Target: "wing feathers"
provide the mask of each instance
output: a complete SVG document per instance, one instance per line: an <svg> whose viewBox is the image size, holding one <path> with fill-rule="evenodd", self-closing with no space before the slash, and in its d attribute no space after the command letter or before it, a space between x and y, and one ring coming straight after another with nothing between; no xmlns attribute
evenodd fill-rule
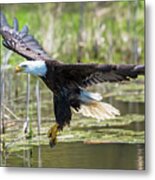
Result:
<svg viewBox="0 0 155 180"><path fill-rule="evenodd" d="M64 82L69 84L67 85L74 85L72 86L78 85L82 87L86 87L91 85L108 81L111 82L115 82L119 81L128 80L131 78L135 78L139 75L144 75L145 71L145 69L144 65L113 65L105 64L107 65L87 64L76 64L72 65L68 64L69 65L59 65L59 68L55 71L57 79L61 78L60 82ZM18 30L19 26L18 25L18 20L14 17L13 24L13 28L11 28L8 24L6 19L4 15L0 12L0 33L4 39L3 44L7 48L12 50L24 57L28 60L51 60L51 59L39 44L38 42L32 35L28 34L29 31L27 26L24 26L21 31Z"/></svg>
<svg viewBox="0 0 155 180"><path fill-rule="evenodd" d="M28 31L28 27L25 25L22 29L19 35L21 37L19 38L24 38L26 36L27 38Z"/></svg>
<svg viewBox="0 0 155 180"><path fill-rule="evenodd" d="M9 26L5 17L3 13L1 11L0 14L0 28L1 30L2 26L10 27Z"/></svg>
<svg viewBox="0 0 155 180"><path fill-rule="evenodd" d="M13 27L14 31L18 31L18 22L16 18L14 18L13 23Z"/></svg>
<svg viewBox="0 0 155 180"><path fill-rule="evenodd" d="M139 75L144 75L144 65L101 65L101 67L97 68L96 67L96 71L86 77L83 81L84 86L87 86L99 83L106 82L116 82L120 81L129 80L131 78L135 78Z"/></svg>
<svg viewBox="0 0 155 180"><path fill-rule="evenodd" d="M39 44L37 40L31 35L28 34L28 27L26 26L24 26L20 32L18 29L18 20L15 18L14 17L13 24L13 28L11 28L8 24L6 19L4 15L0 12L0 33L5 41L3 43L5 47L12 50L26 58L28 60L51 60L51 59Z"/></svg>
<svg viewBox="0 0 155 180"><path fill-rule="evenodd" d="M76 64L74 65L62 65L59 69L59 73L57 76L62 78L63 77L69 81L71 83L75 82L74 83L80 85L78 86L85 87L90 86L98 83L107 82L112 82L127 81L131 79L129 78L135 78L139 75L144 75L144 71L145 71L144 65L132 65L128 64L124 65L112 65L108 64L104 65L90 64Z"/></svg>

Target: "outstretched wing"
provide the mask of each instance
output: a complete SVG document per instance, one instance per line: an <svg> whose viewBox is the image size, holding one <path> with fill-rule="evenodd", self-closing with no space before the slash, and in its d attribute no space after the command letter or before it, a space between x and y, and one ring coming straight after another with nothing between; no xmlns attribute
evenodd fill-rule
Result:
<svg viewBox="0 0 155 180"><path fill-rule="evenodd" d="M39 44L37 40L31 35L28 34L28 27L25 25L20 32L18 29L18 21L15 17L13 23L13 27L10 27L5 17L1 11L0 13L0 33L4 39L3 44L6 48L10 49L24 57L28 60L49 60L51 59Z"/></svg>
<svg viewBox="0 0 155 180"><path fill-rule="evenodd" d="M130 78L137 78L138 75L144 75L145 71L145 69L144 65L138 65L126 64L114 65L108 64L104 65L100 64L76 64L74 65L63 65L60 67L59 67L57 71L58 71L57 76L65 78L64 82L68 81L70 85L78 84L79 86L84 87L90 86L98 83L107 82L117 82L126 80L130 80Z"/></svg>

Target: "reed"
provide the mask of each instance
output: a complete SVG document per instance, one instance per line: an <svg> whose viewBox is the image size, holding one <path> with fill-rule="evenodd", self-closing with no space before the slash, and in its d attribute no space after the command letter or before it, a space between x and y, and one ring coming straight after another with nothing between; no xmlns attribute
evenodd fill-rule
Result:
<svg viewBox="0 0 155 180"><path fill-rule="evenodd" d="M1 109L0 112L0 131L2 134L5 133L5 127L4 123L5 125L4 120L5 110L2 105L2 104L6 104L5 90L6 78L7 77L5 73L5 72L8 67L7 65L8 65L9 58L11 57L12 53L11 51L6 50L4 56L3 56L1 61L0 76L1 74L0 79L0 104Z"/></svg>
<svg viewBox="0 0 155 180"><path fill-rule="evenodd" d="M23 131L24 133L28 133L29 130L30 132L30 122L29 111L30 97L30 76L28 73L27 77L26 86L26 117L25 121L23 125Z"/></svg>
<svg viewBox="0 0 155 180"><path fill-rule="evenodd" d="M36 85L36 100L37 104L36 102L37 106L37 123L38 131L38 135L40 135L41 125L41 102L40 91L39 80L37 80Z"/></svg>

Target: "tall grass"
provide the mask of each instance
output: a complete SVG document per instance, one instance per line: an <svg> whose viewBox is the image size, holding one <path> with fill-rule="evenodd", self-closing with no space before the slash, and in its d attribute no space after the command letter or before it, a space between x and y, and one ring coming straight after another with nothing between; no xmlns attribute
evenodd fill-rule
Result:
<svg viewBox="0 0 155 180"><path fill-rule="evenodd" d="M21 27L26 24L29 26L30 31L39 41L53 58L59 59L66 63L76 63L79 59L83 62L114 63L144 63L144 1L123 1L121 2L96 2L74 3L53 3L31 4L27 4L1 5L1 9L6 15L10 23L11 23L13 17L17 17ZM18 59L21 61L22 57L16 59L12 57L9 63L16 63Z"/></svg>

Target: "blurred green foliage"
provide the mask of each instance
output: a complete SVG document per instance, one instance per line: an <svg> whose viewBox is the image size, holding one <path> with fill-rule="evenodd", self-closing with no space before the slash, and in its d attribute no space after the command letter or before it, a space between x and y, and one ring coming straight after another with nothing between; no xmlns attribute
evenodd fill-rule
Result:
<svg viewBox="0 0 155 180"><path fill-rule="evenodd" d="M110 63L144 63L144 0L140 0L138 1L128 1L106 2L88 2L66 3L56 3L26 4L1 4L1 10L6 16L10 24L12 24L13 17L17 17L21 29L24 25L28 25L30 33L42 44L45 50L50 54L52 58L61 60L66 63L74 63L78 61L85 62ZM10 59L9 64L16 64L23 59L14 53ZM5 48L1 48L1 54L4 55Z"/></svg>

